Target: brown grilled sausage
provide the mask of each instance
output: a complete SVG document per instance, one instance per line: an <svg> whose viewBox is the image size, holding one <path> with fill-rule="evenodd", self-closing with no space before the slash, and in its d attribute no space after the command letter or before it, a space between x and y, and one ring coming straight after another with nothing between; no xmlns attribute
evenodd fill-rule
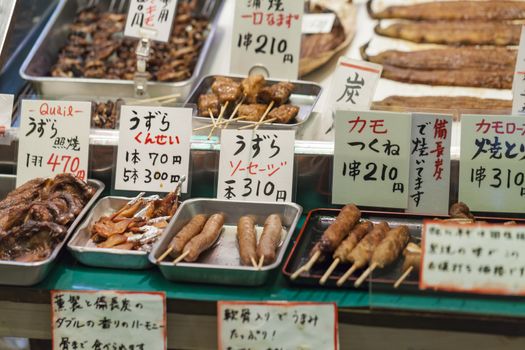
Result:
<svg viewBox="0 0 525 350"><path fill-rule="evenodd" d="M387 232L385 238L381 241L372 254L371 263L376 265L381 268L391 264L400 256L403 250L408 243L410 237L409 235L408 226L402 225L391 230Z"/></svg>
<svg viewBox="0 0 525 350"><path fill-rule="evenodd" d="M257 243L257 238L255 226L255 219L251 216L242 216L239 220L237 226L237 238L239 246L239 252L241 263L244 265L252 265L252 260L257 261L256 247Z"/></svg>
<svg viewBox="0 0 525 350"><path fill-rule="evenodd" d="M259 258L264 257L263 265L267 265L273 263L276 259L276 252L279 245L281 241L282 235L282 224L280 216L276 214L271 214L265 221L264 228L257 249L257 254Z"/></svg>
<svg viewBox="0 0 525 350"><path fill-rule="evenodd" d="M343 207L333 223L329 226L323 234L320 240L320 248L323 253L332 253L349 233L352 228L356 225L360 218L361 214L359 209L354 204L349 204Z"/></svg>
<svg viewBox="0 0 525 350"><path fill-rule="evenodd" d="M338 258L342 263L348 262L348 259L352 250L356 247L359 242L366 234L372 230L373 224L369 221L363 221L355 226L350 233L346 239L339 245L334 253L333 257L334 259Z"/></svg>
<svg viewBox="0 0 525 350"><path fill-rule="evenodd" d="M349 261L353 263L357 268L361 268L366 266L370 261L373 253L376 248L379 244L384 238L389 229L389 224L383 221L375 225L371 231L364 237L352 251L349 256Z"/></svg>
<svg viewBox="0 0 525 350"><path fill-rule="evenodd" d="M221 213L217 214L214 214L207 220L205 225L201 232L189 241L184 248L184 253L188 252L188 254L184 260L188 262L193 262L197 260L201 253L210 248L216 241L221 232L225 219L225 215Z"/></svg>
<svg viewBox="0 0 525 350"><path fill-rule="evenodd" d="M168 246L174 249L170 254L170 255L175 258L180 255L183 251L185 246L190 240L201 232L207 220L207 216L202 214L198 214L191 219L172 239Z"/></svg>
<svg viewBox="0 0 525 350"><path fill-rule="evenodd" d="M417 244L413 243L409 243L405 249L403 253L404 257L403 267L403 271L407 271L406 270L411 267L417 272L420 268L421 258L421 249Z"/></svg>

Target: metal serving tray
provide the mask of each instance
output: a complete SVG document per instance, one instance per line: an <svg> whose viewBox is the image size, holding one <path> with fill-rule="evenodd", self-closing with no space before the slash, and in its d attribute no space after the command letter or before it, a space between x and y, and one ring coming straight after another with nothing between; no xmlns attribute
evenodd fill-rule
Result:
<svg viewBox="0 0 525 350"><path fill-rule="evenodd" d="M309 252L338 214L341 210L333 209L316 209L309 212L307 218L282 270L283 274L289 278L297 269L309 260ZM424 220L438 218L448 218L448 216L427 216L415 214L361 211L362 217L375 223L386 221L392 228L402 225L408 226L412 242L419 243L421 239L421 232ZM393 290L393 284L402 274L403 259L399 258L395 263L384 269L376 269L367 281L371 280L374 287L383 290ZM319 284L319 280L333 261L330 257L322 262L314 265L309 273L304 273L294 280L289 279L291 283L299 285L323 287ZM337 281L346 271L350 266L346 264L339 264L325 284L329 287L335 287ZM413 273L400 285L399 290L411 291L418 290L418 274ZM525 223L525 220L511 218L477 217L477 220L487 221L491 223L500 223L513 220L519 223ZM342 288L354 288L353 284L363 271L358 269L348 280ZM368 283L363 283L361 288L368 288Z"/></svg>
<svg viewBox="0 0 525 350"><path fill-rule="evenodd" d="M68 249L77 260L84 264L89 266L124 269L145 269L152 266L148 259L148 253L144 251L126 250L98 248L94 243L90 241L90 231L93 224L103 216L112 214L121 208L133 198L108 196L103 198L97 203L77 230L68 244Z"/></svg>
<svg viewBox="0 0 525 350"><path fill-rule="evenodd" d="M228 285L235 285L254 286L264 284L271 271L276 269L283 260L286 249L289 244L302 210L300 206L294 203L274 203L229 201L214 199L191 199L185 201L174 216L161 239L154 247L149 256L151 262L156 264L156 259L165 251L174 235L196 214L210 214L222 212L226 215L224 230L216 244L207 251L203 253L197 262L193 263L182 262L174 266L170 261L158 263L159 268L166 279L173 281L182 281ZM241 266L239 259L238 246L236 238L236 228L238 219L244 215L255 215L258 228L257 232L260 234L266 217L275 213L281 216L285 233L275 262L258 270L253 267Z"/></svg>
<svg viewBox="0 0 525 350"><path fill-rule="evenodd" d="M290 97L290 103L299 107L300 109L296 117L294 122L288 124L276 123L265 124L263 128L295 128L306 122L310 117L316 103L320 96L323 88L318 84L306 81L290 81L296 86ZM199 96L210 92L211 87L216 77L221 76L227 77L239 82L243 80L246 76L238 75L210 75L202 78L201 80L186 100L186 104L197 105ZM194 115L194 120L207 124L211 122L211 118ZM253 124L253 122L243 121L237 121L230 124L233 127L242 125ZM271 79L267 79L267 83L270 85L286 80Z"/></svg>
<svg viewBox="0 0 525 350"><path fill-rule="evenodd" d="M78 10L88 6L90 0L60 0L49 22L42 32L35 45L20 69L20 73L23 78L31 82L39 94L46 96L55 96L74 95L92 96L95 90L100 97L104 95L122 97L134 95L134 80L123 80L51 77L49 73L52 66L57 60L59 51L66 43L68 34L67 25L71 24ZM159 82L148 82L148 93L152 96L158 96L169 95L177 93L181 94L181 98L186 97L199 75L206 58L216 31L217 23L222 4L220 0L197 0L200 15L210 20L210 27L208 35L201 50L191 77L187 80L173 83ZM98 1L98 6L103 10L108 9L112 1ZM125 6L121 8L127 8L127 0Z"/></svg>
<svg viewBox="0 0 525 350"><path fill-rule="evenodd" d="M97 180L89 180L88 183L96 188L96 191L92 198L87 202L81 212L69 227L65 238L57 245L52 253L47 259L36 262L21 262L0 260L0 284L24 286L28 286L36 284L43 280L51 269L58 254L77 226L98 198L104 189L104 184ZM15 189L16 185L16 176L12 175L0 175L0 195L3 199L11 191Z"/></svg>

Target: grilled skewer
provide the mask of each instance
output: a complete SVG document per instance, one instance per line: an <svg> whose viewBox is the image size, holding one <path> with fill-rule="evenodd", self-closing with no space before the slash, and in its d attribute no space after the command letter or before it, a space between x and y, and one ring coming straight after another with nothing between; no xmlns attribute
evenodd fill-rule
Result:
<svg viewBox="0 0 525 350"><path fill-rule="evenodd" d="M394 283L394 288L398 288L404 281L413 271L418 272L420 268L421 258L421 247L416 244L411 242L407 246L403 252L404 257L403 268L403 273L401 277Z"/></svg>

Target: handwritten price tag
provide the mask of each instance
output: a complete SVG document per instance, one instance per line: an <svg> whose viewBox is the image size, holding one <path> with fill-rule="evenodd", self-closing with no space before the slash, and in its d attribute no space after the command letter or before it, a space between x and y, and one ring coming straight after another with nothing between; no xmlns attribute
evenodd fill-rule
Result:
<svg viewBox="0 0 525 350"><path fill-rule="evenodd" d="M6 131L11 127L13 107L14 99L14 95L10 94L0 94L0 145L7 145L11 144L11 138L6 135Z"/></svg>
<svg viewBox="0 0 525 350"><path fill-rule="evenodd" d="M519 295L525 295L525 225L487 225L474 224L470 225L434 222L426 222L423 231L422 256L422 263L420 285L420 289L429 289L486 294Z"/></svg>
<svg viewBox="0 0 525 350"><path fill-rule="evenodd" d="M192 110L187 108L158 107L142 106L122 106L121 110L118 153L115 186L116 190L125 190L155 192L172 192L183 175L188 177L189 168L190 144L192 129ZM184 194L187 190L187 181L181 189Z"/></svg>
<svg viewBox="0 0 525 350"><path fill-rule="evenodd" d="M125 35L130 37L143 38L164 42L168 41L170 36L173 20L177 4L177 0L131 0L129 6L125 29Z"/></svg>
<svg viewBox="0 0 525 350"><path fill-rule="evenodd" d="M408 211L418 213L447 214L449 207L450 173L450 150L452 134L452 116L445 115L423 114L414 113L412 119L412 129L411 148Z"/></svg>
<svg viewBox="0 0 525 350"><path fill-rule="evenodd" d="M163 350L167 349L166 340L166 306L164 293L153 293L106 291L56 291L51 291L53 350L76 349L120 349Z"/></svg>
<svg viewBox="0 0 525 350"><path fill-rule="evenodd" d="M305 34L330 33L332 30L336 17L335 13L311 13L309 14L304 14L302 22L302 33Z"/></svg>
<svg viewBox="0 0 525 350"><path fill-rule="evenodd" d="M295 131L289 130L223 130L221 134L221 146L217 198L223 199L276 202L281 201L292 201Z"/></svg>
<svg viewBox="0 0 525 350"><path fill-rule="evenodd" d="M225 302L219 301L218 306L218 350L237 350L248 349L259 350L274 349L285 350L308 349L338 349L338 332L337 309L336 304L320 303L253 302Z"/></svg>
<svg viewBox="0 0 525 350"><path fill-rule="evenodd" d="M525 29L524 31L525 26L522 26L520 41L515 69L515 73L513 81L513 103L512 114L525 114Z"/></svg>
<svg viewBox="0 0 525 350"><path fill-rule="evenodd" d="M279 1L269 0L259 1L235 1L235 9L230 64L230 72L238 74L249 74L254 67L264 67L270 77L285 79L297 79L299 66L301 38L301 21L304 9L304 2L295 0L283 0Z"/></svg>
<svg viewBox="0 0 525 350"><path fill-rule="evenodd" d="M338 63L337 68L332 76L332 80L330 90L330 95L331 105L334 109L349 110L369 110L382 72L382 66L377 64L367 62L358 60L354 60L346 57L340 57Z"/></svg>
<svg viewBox="0 0 525 350"><path fill-rule="evenodd" d="M91 102L36 100L22 100L21 121L19 133L19 145L17 167L17 187L36 177L50 177L60 173L71 173L83 180L87 179L89 144L89 138L91 107Z"/></svg>
<svg viewBox="0 0 525 350"><path fill-rule="evenodd" d="M403 208L407 208L408 202L408 194L410 154L411 115L406 113L372 112L342 111L338 110L336 114L335 125L335 143L333 177L332 203L337 204L345 204L351 202L363 206Z"/></svg>
<svg viewBox="0 0 525 350"><path fill-rule="evenodd" d="M470 208L475 211L506 212L521 213L525 212L525 117L508 116L463 115L461 121L461 144L459 190L459 199L469 204Z"/></svg>

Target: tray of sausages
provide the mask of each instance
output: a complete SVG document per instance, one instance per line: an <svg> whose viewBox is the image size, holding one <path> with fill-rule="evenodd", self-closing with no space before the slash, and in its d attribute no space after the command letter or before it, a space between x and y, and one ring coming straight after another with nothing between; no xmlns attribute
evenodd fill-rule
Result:
<svg viewBox="0 0 525 350"><path fill-rule="evenodd" d="M218 126L247 126L251 124L264 127L294 128L306 122L310 116L322 90L321 86L311 82L303 81L289 81L270 79L266 79L261 75L256 74L248 76L224 76L212 75L204 77L186 100L186 104L197 105L197 113L194 120L208 124L213 123Z"/></svg>
<svg viewBox="0 0 525 350"><path fill-rule="evenodd" d="M408 290L417 290L421 255L421 232L424 220L436 219L461 223L483 222L512 224L519 220L514 219L474 217L467 206L462 202L451 205L449 216L429 216L396 212L377 212L361 211L353 204L346 205L341 210L333 209L316 209L309 212L304 225L283 267L283 273L295 284L351 288L368 287L370 281L379 288L388 289L396 288Z"/></svg>
<svg viewBox="0 0 525 350"><path fill-rule="evenodd" d="M277 268L283 260L286 250L303 209L295 203L239 202L214 199L190 199L184 201L166 229L165 233L154 247L149 256L150 261L158 265L165 278L172 281L185 281L189 282L252 286L264 284L270 273Z"/></svg>

